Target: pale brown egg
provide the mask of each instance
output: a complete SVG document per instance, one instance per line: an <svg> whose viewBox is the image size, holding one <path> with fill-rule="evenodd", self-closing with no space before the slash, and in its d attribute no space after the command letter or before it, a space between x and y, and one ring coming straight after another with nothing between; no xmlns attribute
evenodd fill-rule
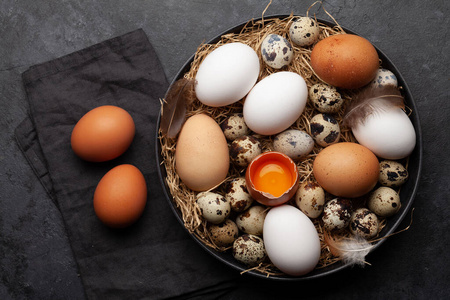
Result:
<svg viewBox="0 0 450 300"><path fill-rule="evenodd" d="M195 191L205 191L219 184L226 178L229 167L229 152L226 139L219 125L210 117L204 114L200 114L189 117L183 126L179 135L176 147L175 159L176 171L183 183L189 188Z"/></svg>
<svg viewBox="0 0 450 300"><path fill-rule="evenodd" d="M128 149L134 138L135 132L135 124L130 114L125 110L119 107L110 105L105 105L93 109L88 112L78 121L73 130L71 136L71 146L76 155L87 161L96 162L104 162L116 158L124 153Z"/></svg>
<svg viewBox="0 0 450 300"><path fill-rule="evenodd" d="M93 203L95 212L98 218L107 226L115 228L123 228L129 226L137 221L143 213L147 200L147 188L145 178L138 168L129 164L124 164L115 167L106 173L99 182L95 190Z"/></svg>
<svg viewBox="0 0 450 300"><path fill-rule="evenodd" d="M377 185L379 170L379 163L377 157L368 149L360 144L349 142L343 142L331 145L321 150L315 159L313 165L313 173L315 178L322 188L334 196L353 198L359 197L371 191Z"/></svg>
<svg viewBox="0 0 450 300"><path fill-rule="evenodd" d="M337 34L325 38L317 43L314 47L311 53L311 66L318 77L325 82L333 86L346 89L354 89L362 87L372 81L377 73L379 66L379 56L374 46L365 38L352 34Z"/></svg>

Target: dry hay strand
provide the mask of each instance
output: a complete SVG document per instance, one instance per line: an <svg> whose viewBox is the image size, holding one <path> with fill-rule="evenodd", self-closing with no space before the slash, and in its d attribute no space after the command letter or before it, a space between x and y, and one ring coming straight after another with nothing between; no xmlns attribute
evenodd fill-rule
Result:
<svg viewBox="0 0 450 300"><path fill-rule="evenodd" d="M216 44L202 44L198 47L188 72L184 74L185 78L194 79L201 63L208 54L224 44L236 42L244 43L254 49L260 60L261 68L258 81L275 72L282 71L290 71L302 75L309 89L313 85L321 82L315 74L310 64L310 56L313 46L305 47L298 47L291 41L288 33L290 25L297 17L292 14L285 18L275 18L263 19L256 21L252 19L237 33L230 33L222 35ZM201 217L199 209L196 204L196 193L185 186L176 173L175 168L175 157L176 139L169 139L160 135L162 162L167 172L166 183L173 198L173 202L180 211L186 229L206 245L217 251L227 251L230 247L219 247L211 241L207 222ZM294 57L290 65L278 70L267 67L263 60L259 49L263 40L268 34L279 34L290 41L294 49ZM242 112L244 99L224 107L209 107L194 98L187 103L187 118L193 115L203 113L213 118L220 125L225 118L234 113ZM324 233L320 220L316 218L313 222L318 232L321 243L321 256L316 269L324 268L338 262L339 258L333 256L324 241ZM313 151L302 160L297 163L301 182L308 180L314 181L312 166L315 157L323 147L315 145ZM311 135L309 121L317 112L309 102L301 116L290 128L302 130ZM245 168L237 167L231 164L227 178L216 188L211 189L218 193L225 194L225 186L231 179L245 175ZM267 260L257 266L244 271L244 273L253 270L271 276L284 275ZM320 29L320 40L332 35L346 33L339 25L331 26L318 22ZM339 90L344 101L344 105L338 113L332 114L341 125L346 105L351 101L351 94L345 90ZM341 127L341 141L357 142L349 129ZM264 151L272 150L272 137L256 135L262 143ZM380 232L386 223L384 219L380 227ZM348 230L340 234L350 235ZM291 199L290 204L295 205Z"/></svg>

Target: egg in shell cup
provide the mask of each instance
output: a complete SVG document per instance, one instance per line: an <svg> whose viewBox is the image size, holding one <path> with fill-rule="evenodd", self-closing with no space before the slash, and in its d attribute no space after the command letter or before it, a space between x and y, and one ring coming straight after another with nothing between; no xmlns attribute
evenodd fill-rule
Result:
<svg viewBox="0 0 450 300"><path fill-rule="evenodd" d="M180 72L181 78L191 80L195 78L201 64L210 53L223 45L231 43L243 43L252 48L258 55L261 68L258 77L257 82L276 72L283 71L293 72L302 76L308 88L323 82L317 77L310 64L310 55L315 44L307 46L298 46L292 42L294 56L290 64L278 70L268 66L264 62L260 49L263 40L270 34L277 34L289 40L289 28L298 17L292 14L286 17L264 18L260 20L251 20L237 30L231 30L207 44L200 45L192 59ZM187 231L193 235L203 246L219 253L230 251L231 246L216 245L213 241L209 230L210 225L202 216L200 210L196 204L197 193L186 186L177 174L175 157L177 142L177 138L169 138L160 132L158 137L161 148L161 161L165 170L164 183L170 194L168 198L172 199L175 213L179 216ZM282 205L296 206L293 197L300 183L307 181L316 182L313 171L313 164L316 157L324 147L315 144L311 152L294 163L296 170L289 187L276 196L254 185L253 168L258 165L260 159L256 159L246 167L236 165L231 162L226 178L209 190L222 195L226 195L226 186L234 179L246 175L249 192L255 200L255 204L262 205L268 210L273 206ZM204 114L210 116L220 125L231 115L242 113L245 101L245 97L238 101L224 106L216 107L205 105L196 98L194 93L190 93L186 100L186 119L197 114ZM317 270L329 267L342 260L330 248L326 242L327 233L324 229L320 218L310 219L315 226L320 242L320 258L314 270L310 273L314 276L321 272ZM254 266L242 266L243 272L255 272L266 277L286 277L287 275L275 267L270 260L266 259ZM288 129L302 130L310 134L310 121L317 112L313 105L308 101L301 115ZM262 149L262 157L275 153L273 146L273 135L262 135L254 133L250 133L260 141ZM318 40L322 40L329 36L346 33L339 25L333 26L318 21L320 32ZM354 91L340 90L344 104L333 115L340 125L345 112L346 103L351 102ZM342 127L339 142L357 143L350 129ZM353 199L356 208L365 205L365 196ZM385 219L380 219L380 225L377 233L372 239L376 239L386 223ZM340 232L341 236L352 237L350 231ZM326 197L327 201L336 197L327 192ZM228 263L231 267L237 267L232 263ZM232 212L228 219L232 219Z"/></svg>
<svg viewBox="0 0 450 300"><path fill-rule="evenodd" d="M281 152L269 151L261 154L251 161L246 170L246 182L248 191L253 198L260 203L267 206L277 206L288 202L295 194L299 185L299 176L297 166L291 158Z"/></svg>

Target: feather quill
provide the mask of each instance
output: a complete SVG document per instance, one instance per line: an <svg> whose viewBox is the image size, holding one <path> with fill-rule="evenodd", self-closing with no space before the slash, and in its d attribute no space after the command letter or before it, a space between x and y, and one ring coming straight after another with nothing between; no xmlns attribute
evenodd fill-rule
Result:
<svg viewBox="0 0 450 300"><path fill-rule="evenodd" d="M173 83L169 89L162 105L160 127L161 133L169 138L175 138L185 121L186 117L186 106L195 95L194 87L195 79L181 78Z"/></svg>
<svg viewBox="0 0 450 300"><path fill-rule="evenodd" d="M342 124L346 127L351 128L359 124L363 124L366 118L371 114L378 113L394 108L398 108L405 109L404 99L397 87L394 85L387 85L381 87L375 86L371 86L364 89L352 97L353 98L344 115Z"/></svg>
<svg viewBox="0 0 450 300"><path fill-rule="evenodd" d="M340 236L336 237L331 235L330 233L326 232L324 235L324 240L333 255L341 259L344 263L344 264L364 266L365 264L369 264L364 260L366 256L374 246L369 243L366 239L357 236L351 237Z"/></svg>

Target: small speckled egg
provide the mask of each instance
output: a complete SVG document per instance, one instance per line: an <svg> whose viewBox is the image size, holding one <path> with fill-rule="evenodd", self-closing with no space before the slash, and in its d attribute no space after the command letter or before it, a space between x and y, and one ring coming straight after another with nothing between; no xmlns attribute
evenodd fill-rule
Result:
<svg viewBox="0 0 450 300"><path fill-rule="evenodd" d="M249 208L253 202L253 199L248 192L245 177L239 177L234 179L229 182L226 188L226 192L225 197L230 203L232 211L241 212Z"/></svg>
<svg viewBox="0 0 450 300"><path fill-rule="evenodd" d="M209 230L211 238L214 244L220 247L227 247L232 245L234 241L238 238L239 231L236 223L229 219L222 223L210 225Z"/></svg>
<svg viewBox="0 0 450 300"><path fill-rule="evenodd" d="M264 245L263 239L257 236L248 234L244 234L239 237L234 241L233 246L233 257L237 260L249 266L255 266L262 262L266 256L266 253Z"/></svg>
<svg viewBox="0 0 450 300"><path fill-rule="evenodd" d="M389 217L397 213L401 206L400 197L398 193L394 189L387 187L380 187L371 193L367 204L369 209L376 214L381 217Z"/></svg>
<svg viewBox="0 0 450 300"><path fill-rule="evenodd" d="M211 192L204 192L198 194L197 198L197 202L199 209L200 207L201 214L207 221L213 224L218 224L223 222L227 218L231 211L231 207L229 202L227 201L225 197L219 194Z"/></svg>
<svg viewBox="0 0 450 300"><path fill-rule="evenodd" d="M378 233L379 227L379 222L377 217L375 213L371 212L368 208L359 208L353 212L351 218L349 227L352 234L368 239L372 238Z"/></svg>
<svg viewBox="0 0 450 300"><path fill-rule="evenodd" d="M312 86L309 90L309 98L313 105L319 112L324 113L334 113L338 112L344 102L340 94L335 87L323 83L319 83Z"/></svg>
<svg viewBox="0 0 450 300"><path fill-rule="evenodd" d="M335 118L328 114L316 114L310 121L310 128L311 134L316 143L320 146L325 147L338 142L340 138L340 128L338 123Z"/></svg>
<svg viewBox="0 0 450 300"><path fill-rule="evenodd" d="M394 188L398 188L406 182L408 178L408 172L406 168L400 163L396 161L386 160L380 161L380 169L379 180L378 180L381 185Z"/></svg>
<svg viewBox="0 0 450 300"><path fill-rule="evenodd" d="M325 203L325 204L322 216L322 220L325 228L329 231L341 230L345 228L349 225L352 212L352 203L350 200L342 198L336 198Z"/></svg>
<svg viewBox="0 0 450 300"><path fill-rule="evenodd" d="M315 20L309 17L300 17L291 24L289 32L291 40L293 41L293 43L299 46L309 46L318 40L320 32L320 28Z"/></svg>
<svg viewBox="0 0 450 300"><path fill-rule="evenodd" d="M285 154L294 160L299 160L303 158L310 153L313 149L314 145L314 141L312 137L307 133L303 131L294 129L290 129L283 132L279 134L274 137L273 144L274 150Z"/></svg>
<svg viewBox="0 0 450 300"><path fill-rule="evenodd" d="M262 147L260 141L256 137L247 135L238 138L234 140L231 144L230 149L230 158L233 163L237 165L242 167L246 167L255 157L262 153Z"/></svg>
<svg viewBox="0 0 450 300"><path fill-rule="evenodd" d="M374 79L371 84L374 86L378 87L382 87L386 85L391 85L398 86L398 82L397 78L394 73L386 69L378 69L378 70Z"/></svg>
<svg viewBox="0 0 450 300"><path fill-rule="evenodd" d="M257 205L258 206L253 206L244 212L238 215L236 219L236 223L238 228L243 232L250 234L261 236L263 233L263 227L265 218L267 214L267 211L265 207Z"/></svg>
<svg viewBox="0 0 450 300"><path fill-rule="evenodd" d="M226 118L222 124L221 123L221 128L227 140L232 141L240 137L248 134L250 130L249 129L246 124L242 113L236 113Z"/></svg>
<svg viewBox="0 0 450 300"><path fill-rule="evenodd" d="M296 193L295 198L295 202L298 208L305 214L310 218L315 218L319 217L323 210L325 201L325 193L322 187L318 183L309 181L304 181L299 187Z"/></svg>
<svg viewBox="0 0 450 300"><path fill-rule="evenodd" d="M279 69L290 64L293 58L293 50L292 46L289 41L285 38L279 35L275 34L269 34L263 41L261 45L261 52L264 62L269 66L275 69Z"/></svg>

